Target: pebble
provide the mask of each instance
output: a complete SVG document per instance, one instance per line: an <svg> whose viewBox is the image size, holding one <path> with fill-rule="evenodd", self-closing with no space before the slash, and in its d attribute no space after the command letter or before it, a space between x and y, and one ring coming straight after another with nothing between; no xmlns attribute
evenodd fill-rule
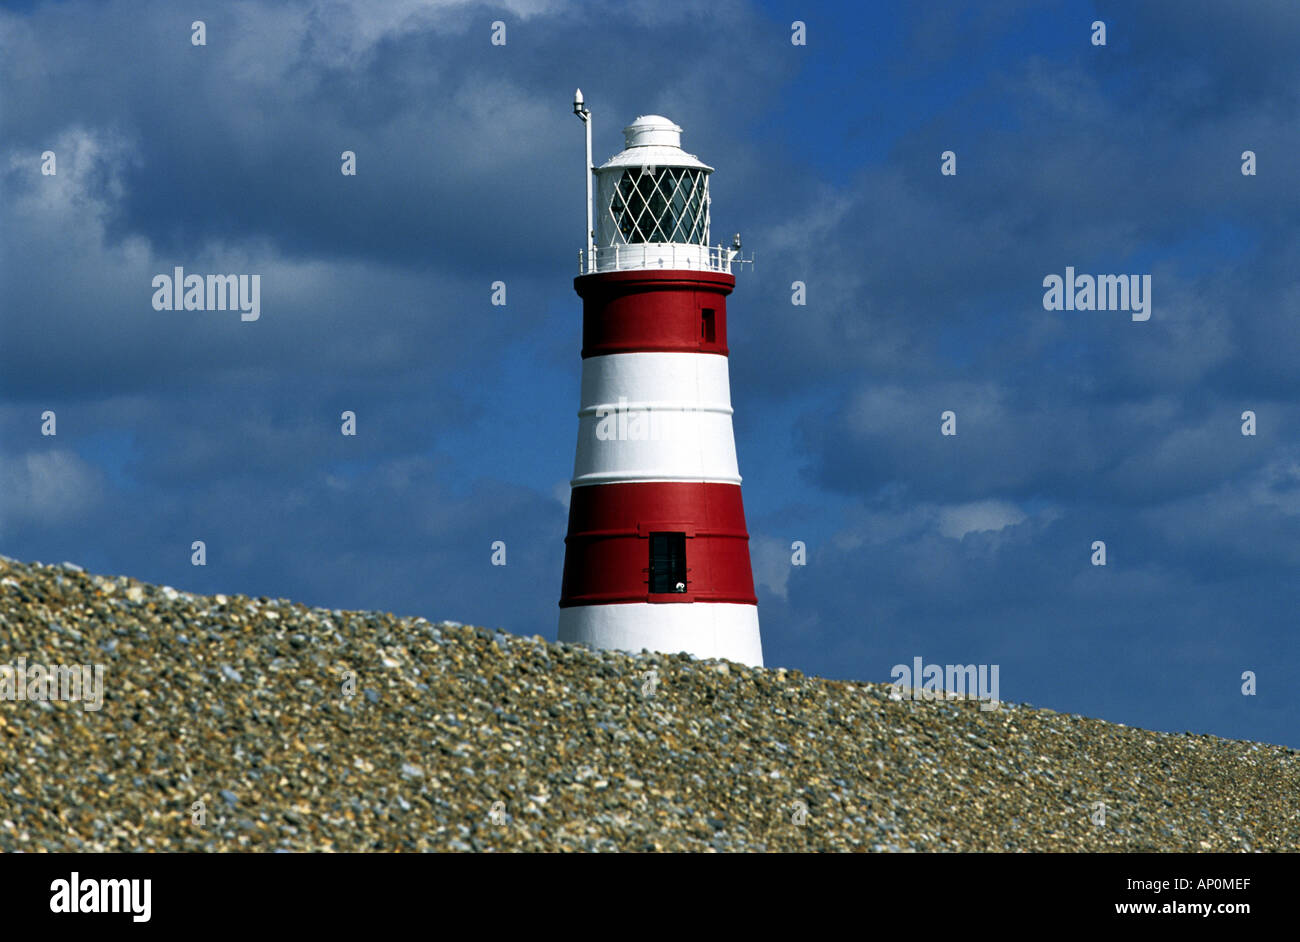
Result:
<svg viewBox="0 0 1300 942"><path fill-rule="evenodd" d="M889 684L852 683L677 655L603 653L451 621L324 609L233 594L207 597L84 572L77 565L41 566L0 558L0 663L106 664L103 709L85 712L77 703L0 702L0 851L553 851L1030 851L1217 852L1300 851L1300 753L1281 746L1148 731L1022 704L984 712L973 701L893 701ZM363 698L345 696L342 675L352 672ZM191 823L198 800L210 809L203 826ZM648 696L641 678L652 668L659 678Z"/></svg>

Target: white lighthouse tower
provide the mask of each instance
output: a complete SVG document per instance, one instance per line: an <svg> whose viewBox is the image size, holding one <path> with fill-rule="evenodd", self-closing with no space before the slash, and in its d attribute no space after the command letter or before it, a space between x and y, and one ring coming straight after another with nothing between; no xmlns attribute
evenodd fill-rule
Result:
<svg viewBox="0 0 1300 942"><path fill-rule="evenodd" d="M641 116L624 129L626 148L598 168L591 166L591 117L578 91L573 108L587 128L588 234L574 288L584 301L581 400L560 609L559 640L628 651L683 652L761 666L762 651L733 430L728 368L726 300L735 285L732 267L740 265L738 235L732 247L710 246L709 166L681 149L681 128L660 115Z"/></svg>

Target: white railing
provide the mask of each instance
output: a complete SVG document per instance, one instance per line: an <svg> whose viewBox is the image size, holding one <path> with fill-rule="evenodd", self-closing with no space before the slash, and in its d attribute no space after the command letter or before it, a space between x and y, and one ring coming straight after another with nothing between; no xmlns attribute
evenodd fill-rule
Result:
<svg viewBox="0 0 1300 942"><path fill-rule="evenodd" d="M746 265L753 266L753 257L743 258L737 249L725 247L674 243L629 243L595 248L594 257L589 258L587 252L580 250L578 254L579 275L618 271L649 269L685 269L729 273Z"/></svg>

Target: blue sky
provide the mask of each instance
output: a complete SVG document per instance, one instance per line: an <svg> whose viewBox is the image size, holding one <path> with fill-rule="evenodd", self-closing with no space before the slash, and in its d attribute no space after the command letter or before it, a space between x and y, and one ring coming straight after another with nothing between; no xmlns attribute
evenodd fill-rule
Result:
<svg viewBox="0 0 1300 942"><path fill-rule="evenodd" d="M767 662L832 677L887 681L894 663L998 663L1002 698L1149 727L1300 745L1295 622L1300 600L1300 323L1300 8L1293 3L1105 2L586 4L582 3L230 3L197 14L169 3L8 3L0 22L0 554L83 565L200 592L235 592L465 621L554 638L578 400L580 305L571 285L583 236L582 130L569 105L580 85L593 112L597 161L621 149L621 128L641 113L664 113L685 128L684 146L713 166L714 242L738 230L757 259L728 304L735 424ZM263 315L152 310L152 277L180 265L193 273L260 273ZM1122 312L1043 310L1043 277L1065 271L1151 274L1154 314L1142 324ZM339 435L342 410L357 412L359 435ZM957 412L958 436L941 437L939 414ZM191 46L190 21L203 17L208 45ZM808 565L790 566L791 541L808 544ZM1107 542L1108 566L1090 565L1092 541ZM207 542L207 567L189 564L194 539ZM357 153L357 176L339 174L341 151ZM57 412L58 436L39 434L44 410ZM1258 175L1241 175L1241 151L1257 152ZM1258 413L1258 435L1239 434L1245 409ZM492 541L506 541L508 565L491 566ZM807 46L791 45L791 21L807 23ZM1107 22L1107 46L1090 44L1093 20ZM56 151L58 175L39 173L44 150ZM1257 672L1258 695L1242 696L1242 672ZM793 281L807 283L807 306L791 306ZM938 172L947 149L957 152L957 176ZM506 22L506 45L490 45L492 21ZM507 306L490 305L495 280L507 283Z"/></svg>

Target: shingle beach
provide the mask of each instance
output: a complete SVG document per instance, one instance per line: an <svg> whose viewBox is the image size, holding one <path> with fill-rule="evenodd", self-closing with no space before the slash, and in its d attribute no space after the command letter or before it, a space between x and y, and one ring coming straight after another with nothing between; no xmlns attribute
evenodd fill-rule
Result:
<svg viewBox="0 0 1300 942"><path fill-rule="evenodd" d="M123 577L95 576L69 564L27 564L0 557L0 665L104 665L102 707L89 711L87 701L0 700L0 851L557 851L1300 851L1300 752L1279 746L1143 730L1011 703L986 712L974 701L895 701L887 684L849 683L676 655L602 653L486 629L381 613L332 611L262 598L193 595Z"/></svg>

